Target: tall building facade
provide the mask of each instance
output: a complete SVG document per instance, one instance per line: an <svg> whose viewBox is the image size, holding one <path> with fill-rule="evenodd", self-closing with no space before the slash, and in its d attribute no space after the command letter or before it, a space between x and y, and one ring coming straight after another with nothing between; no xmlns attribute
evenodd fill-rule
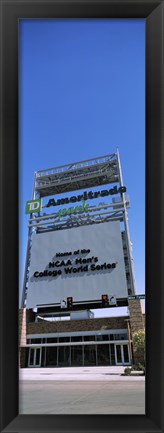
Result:
<svg viewBox="0 0 164 433"><path fill-rule="evenodd" d="M21 366L27 366L102 365L129 365L132 361L132 333L136 329L142 329L144 325L140 302L137 298L130 236L129 232L127 210L130 205L126 187L123 183L119 152L112 154L36 172L34 178L32 199L27 202L25 212L29 214L28 233L28 240L22 301L20 316L21 329L25 329L21 336ZM129 306L129 317L94 319L91 310L98 308L113 308Z"/></svg>

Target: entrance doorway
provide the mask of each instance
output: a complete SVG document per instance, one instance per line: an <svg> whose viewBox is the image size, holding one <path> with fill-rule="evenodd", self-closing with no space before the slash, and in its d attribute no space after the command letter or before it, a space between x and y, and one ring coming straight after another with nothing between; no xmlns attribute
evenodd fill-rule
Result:
<svg viewBox="0 0 164 433"><path fill-rule="evenodd" d="M77 342L77 345L71 345L64 346L59 344L57 347L57 345L49 347L44 344L40 347L36 347L35 344L29 348L29 352L27 358L27 366L32 368L37 367L58 367L81 366L112 365L130 365L131 363L130 353L128 341L126 340L117 342L113 341L106 344L87 344L84 345Z"/></svg>
<svg viewBox="0 0 164 433"><path fill-rule="evenodd" d="M115 359L116 365L129 365L130 363L129 348L128 344L115 344Z"/></svg>
<svg viewBox="0 0 164 433"><path fill-rule="evenodd" d="M29 351L28 363L28 367L40 367L41 365L41 348L30 348Z"/></svg>

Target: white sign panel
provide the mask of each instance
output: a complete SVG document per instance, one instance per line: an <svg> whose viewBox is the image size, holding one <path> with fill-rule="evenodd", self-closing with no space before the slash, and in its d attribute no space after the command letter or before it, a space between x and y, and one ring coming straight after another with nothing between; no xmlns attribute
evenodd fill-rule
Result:
<svg viewBox="0 0 164 433"><path fill-rule="evenodd" d="M107 294L109 298L114 295L117 299L122 298L127 298L127 288L123 250L120 228L120 223L116 221L114 222L109 222L50 232L38 234L34 234L32 239L31 260L29 278L27 301L26 308L32 308L40 305L56 304L61 305L61 301L67 299L67 297L73 297L73 302L80 302L100 300L103 293Z"/></svg>

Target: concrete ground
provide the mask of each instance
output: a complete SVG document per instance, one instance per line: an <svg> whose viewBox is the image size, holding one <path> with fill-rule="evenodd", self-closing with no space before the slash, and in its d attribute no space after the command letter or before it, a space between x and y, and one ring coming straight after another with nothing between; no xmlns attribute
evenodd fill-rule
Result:
<svg viewBox="0 0 164 433"><path fill-rule="evenodd" d="M118 414L145 414L145 378L141 376L121 376L125 367L112 367L88 367L50 368L20 369L20 391L19 395L20 399L20 414Z"/></svg>

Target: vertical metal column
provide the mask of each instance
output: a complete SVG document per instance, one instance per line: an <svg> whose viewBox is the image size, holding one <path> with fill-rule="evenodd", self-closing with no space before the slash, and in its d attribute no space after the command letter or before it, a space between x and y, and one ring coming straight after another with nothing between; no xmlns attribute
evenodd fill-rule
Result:
<svg viewBox="0 0 164 433"><path fill-rule="evenodd" d="M98 359L97 348L97 344L96 344L95 344L96 358L96 367L98 364ZM96 341L94 342L96 343Z"/></svg>
<svg viewBox="0 0 164 433"><path fill-rule="evenodd" d="M44 367L46 367L46 358L47 352L47 348L45 345L45 349L44 360ZM45 339L45 343L47 343L47 339Z"/></svg>
<svg viewBox="0 0 164 433"><path fill-rule="evenodd" d="M84 367L84 355L85 345L82 345L82 364Z"/></svg>
<svg viewBox="0 0 164 433"><path fill-rule="evenodd" d="M125 228L125 238L127 249L128 258L130 275L131 285L132 293L135 294L136 292L136 285L134 272L133 263L133 259L132 254L130 237L127 212L126 206L126 202L124 193L122 193L123 207L124 207L123 216ZM123 180L121 166L119 154L119 152L117 148L117 152L118 170L119 178L120 182L120 186L123 186Z"/></svg>
<svg viewBox="0 0 164 433"><path fill-rule="evenodd" d="M59 346L57 346L57 367L58 367L59 353ZM59 343L59 338L57 338L57 342Z"/></svg>
<svg viewBox="0 0 164 433"><path fill-rule="evenodd" d="M34 230L33 228L29 227L28 232L28 237L26 254L25 267L24 275L23 288L21 306L21 308L25 308L26 306L27 290L28 278L28 274L30 262L30 258L31 252L30 254L31 246L32 234ZM32 200L35 200L36 193L35 189L36 177L36 173L35 171L34 178L32 194ZM32 214L31 213L29 218L32 218Z"/></svg>
<svg viewBox="0 0 164 433"><path fill-rule="evenodd" d="M31 238L32 230L33 229L29 228L28 235L27 247L26 254L25 268L24 275L23 290L22 295L21 308L25 308L26 304L26 298L27 292L28 272L30 256Z"/></svg>

